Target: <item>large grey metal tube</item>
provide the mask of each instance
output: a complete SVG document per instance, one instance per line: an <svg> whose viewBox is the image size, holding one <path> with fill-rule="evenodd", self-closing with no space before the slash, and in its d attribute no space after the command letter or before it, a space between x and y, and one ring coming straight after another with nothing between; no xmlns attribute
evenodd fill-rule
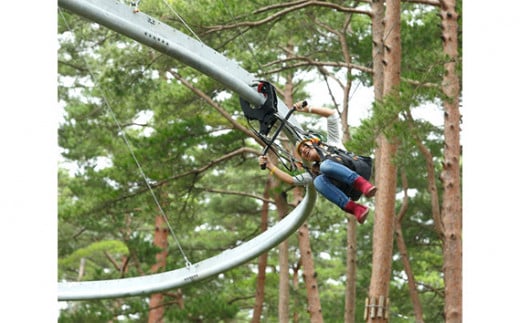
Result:
<svg viewBox="0 0 520 323"><path fill-rule="evenodd" d="M131 278L80 282L64 282L58 283L58 300L65 301L124 297L150 294L154 292L172 289L210 277L240 265L262 254L286 239L302 225L313 209L316 198L316 190L312 187L308 187L307 192L303 200L291 213L278 223L263 233L233 249L228 250L211 258L206 259L190 266L163 273Z"/></svg>
<svg viewBox="0 0 520 323"><path fill-rule="evenodd" d="M255 80L253 76L241 68L238 64L198 41L142 12L134 12L133 8L115 0L59 0L57 5L79 15L89 19L168 55L176 58L185 64L194 68L222 83L252 104L261 105L266 99L250 86Z"/></svg>
<svg viewBox="0 0 520 323"><path fill-rule="evenodd" d="M243 69L235 62L199 42L143 13L136 12L130 7L114 0L58 0L59 6L107 27L177 59L219 81L254 105L261 105L266 99L251 86L255 81L254 76ZM316 198L315 188L309 185L304 199L288 216L265 232L251 240L211 258L206 259L187 267L163 273L139 277L109 280L80 282L58 282L58 300L64 301L108 298L144 295L181 286L210 277L240 265L256 257L272 248L287 238L302 225L313 209ZM289 110L282 101L278 101L278 116L283 119ZM293 126L300 128L298 122L291 116L290 121ZM287 132L289 139L294 142L297 138L292 133Z"/></svg>

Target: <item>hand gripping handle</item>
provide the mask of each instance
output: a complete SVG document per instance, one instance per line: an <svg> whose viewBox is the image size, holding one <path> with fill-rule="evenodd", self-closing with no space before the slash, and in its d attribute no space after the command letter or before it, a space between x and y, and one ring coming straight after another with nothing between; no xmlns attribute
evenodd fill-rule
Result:
<svg viewBox="0 0 520 323"><path fill-rule="evenodd" d="M262 152L262 156L265 156L267 152L271 146L272 145L284 126L285 122L289 119L292 113L296 110L296 106L293 106L282 121L282 123L273 136L271 140L268 145L265 146ZM303 101L302 104L302 108L307 106L308 105L307 101ZM266 165L265 163L261 165L261 169L266 169Z"/></svg>

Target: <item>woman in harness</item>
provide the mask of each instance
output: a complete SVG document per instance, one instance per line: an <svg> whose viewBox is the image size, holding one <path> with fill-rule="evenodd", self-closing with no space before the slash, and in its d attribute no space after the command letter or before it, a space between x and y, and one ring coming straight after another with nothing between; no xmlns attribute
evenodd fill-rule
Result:
<svg viewBox="0 0 520 323"><path fill-rule="evenodd" d="M345 211L355 216L360 224L364 223L369 213L369 208L354 201L360 197L353 192L359 192L369 198L375 195L377 188L366 179L340 161L339 156L329 151L328 147L336 148L336 151L340 150L347 151L341 141L341 125L338 113L334 110L328 108L305 106L300 101L294 104L297 111L313 113L327 118L327 143L323 144L314 139L305 139L299 142L296 147L297 154L303 159L314 163L310 171L294 176L282 171L273 164L267 156L259 156L259 164L263 165L281 180L287 183L300 186L306 185L312 182L319 193ZM370 170L367 175L370 176Z"/></svg>

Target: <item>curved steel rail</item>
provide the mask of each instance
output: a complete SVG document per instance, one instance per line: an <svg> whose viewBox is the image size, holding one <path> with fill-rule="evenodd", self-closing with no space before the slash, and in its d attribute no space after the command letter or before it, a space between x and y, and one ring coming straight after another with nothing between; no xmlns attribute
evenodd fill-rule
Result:
<svg viewBox="0 0 520 323"><path fill-rule="evenodd" d="M256 82L255 77L243 69L236 63L200 42L151 17L115 0L58 0L58 6L112 29L137 41L173 57L222 83L256 106L260 106L266 99L251 86ZM212 257L186 267L167 272L138 277L109 280L78 282L58 282L58 301L123 297L148 294L181 286L210 277L240 265L260 255L284 240L300 227L313 209L316 198L315 188L309 185L304 199L288 216L262 234L239 246ZM283 102L278 102L278 115L282 120L290 111ZM293 143L297 140L295 132L288 129L285 133ZM302 129L292 115L290 121L292 126Z"/></svg>
<svg viewBox="0 0 520 323"><path fill-rule="evenodd" d="M80 282L58 282L58 300L80 300L123 297L149 294L182 286L213 276L242 264L262 254L286 239L301 226L312 210L316 199L316 192L314 188L309 187L303 201L286 217L263 233L233 249L227 250L217 255L186 267L162 273L130 278Z"/></svg>

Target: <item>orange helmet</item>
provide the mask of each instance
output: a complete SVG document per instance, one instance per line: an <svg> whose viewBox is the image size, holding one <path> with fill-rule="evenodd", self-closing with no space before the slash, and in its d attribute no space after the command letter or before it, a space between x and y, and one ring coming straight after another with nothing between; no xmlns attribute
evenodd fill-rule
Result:
<svg viewBox="0 0 520 323"><path fill-rule="evenodd" d="M300 149L303 144L306 143L316 144L320 142L320 139L316 137L311 137L313 138L305 138L301 140L296 144L295 153L299 159L302 159L300 152Z"/></svg>

